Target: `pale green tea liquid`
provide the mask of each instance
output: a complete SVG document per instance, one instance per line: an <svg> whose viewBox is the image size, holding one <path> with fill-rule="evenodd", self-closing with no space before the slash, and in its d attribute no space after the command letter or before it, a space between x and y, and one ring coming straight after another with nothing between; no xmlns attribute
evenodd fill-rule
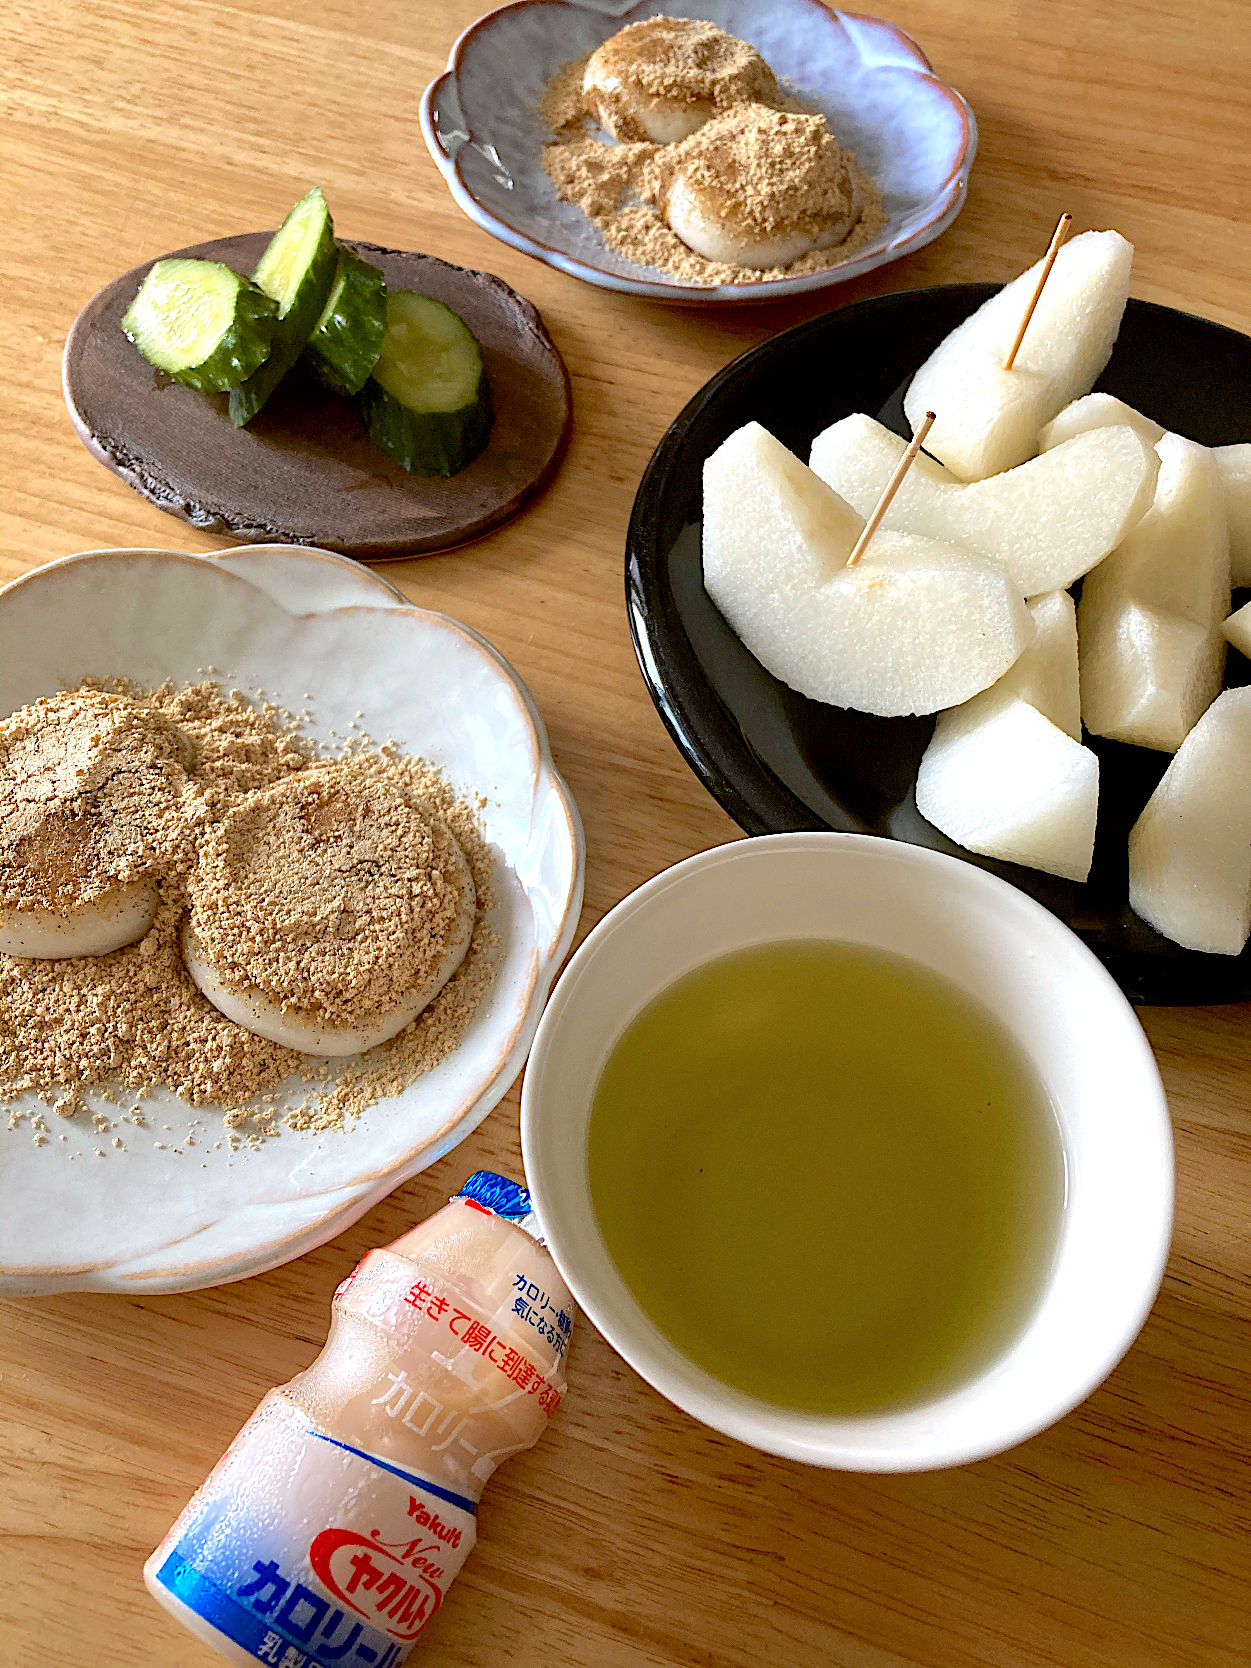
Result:
<svg viewBox="0 0 1251 1668"><path fill-rule="evenodd" d="M949 981L903 958L845 943L811 940L763 945L713 962L678 980L649 1004L618 1039L597 1086L589 1129L588 1166L594 1208L608 1249L645 1312L689 1359L724 1382L774 1404L824 1414L864 1414L900 1408L954 1389L992 1363L1010 1344L1037 1304L1057 1247L1065 1200L1065 1163L1059 1128L1047 1094L1019 1045L989 1012Z"/></svg>

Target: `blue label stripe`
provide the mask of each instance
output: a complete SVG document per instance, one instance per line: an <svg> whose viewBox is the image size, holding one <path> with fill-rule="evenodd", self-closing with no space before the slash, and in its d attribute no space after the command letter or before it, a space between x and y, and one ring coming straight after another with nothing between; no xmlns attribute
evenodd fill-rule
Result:
<svg viewBox="0 0 1251 1668"><path fill-rule="evenodd" d="M474 1516L477 1511L477 1503L418 1475L404 1470L385 1461L370 1453L310 1429L308 1435L365 1460L377 1467L400 1478L416 1489L440 1499Z"/></svg>
<svg viewBox="0 0 1251 1668"><path fill-rule="evenodd" d="M258 1655L266 1639L277 1636L300 1652L308 1668L341 1668L341 1651L335 1650L333 1658L324 1657L304 1639L290 1633L272 1617L259 1617L194 1569L175 1551L167 1559L158 1572L160 1582L191 1609L227 1637L260 1660L271 1661L272 1657ZM388 1660L393 1663L398 1659L390 1653L398 1647L370 1628L364 1637L381 1641L371 1655L362 1655L358 1647L351 1660L359 1662Z"/></svg>
<svg viewBox="0 0 1251 1668"><path fill-rule="evenodd" d="M297 1643L270 1619L259 1617L203 1576L174 1551L158 1571L158 1578L167 1589L205 1620L252 1655L258 1655L267 1635L277 1634L291 1644ZM296 1646L304 1651L310 1664L319 1660L306 1644Z"/></svg>

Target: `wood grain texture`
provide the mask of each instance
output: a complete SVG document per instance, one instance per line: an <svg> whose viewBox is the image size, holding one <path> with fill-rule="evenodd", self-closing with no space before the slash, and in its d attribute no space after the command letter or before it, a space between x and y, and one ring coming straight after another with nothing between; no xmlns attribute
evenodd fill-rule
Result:
<svg viewBox="0 0 1251 1668"><path fill-rule="evenodd" d="M1170 1096L1177 1137L1178 1207L1173 1258L1154 1314L1124 1363L1075 1415L1006 1456L955 1471L914 1477L840 1476L764 1457L699 1427L654 1394L582 1322L572 1346L568 1403L539 1448L510 1462L486 1493L479 1546L416 1658L434 1668L759 1668L1231 1668L1248 1662L1249 1374L1251 1367L1251 1008L1143 1011ZM416 101L479 0L92 0L11 0L5 11L4 461L0 580L60 554L109 544L220 548L146 504L92 460L75 438L59 396L59 353L76 311L113 276L167 249L272 223L314 181L324 187L342 234L493 270L537 304L574 377L575 431L561 475L529 512L479 545L385 570L415 601L453 613L490 637L528 679L586 822L589 854L584 932L625 892L670 863L737 834L675 752L645 698L621 607L623 537L637 480L664 427L706 378L741 350L833 303L829 298L700 315L593 291L491 241L455 210L419 140ZM305 1366L322 1344L332 1288L363 1252L429 1212L477 1165L520 1170L515 1090L473 1139L331 1244L270 1275L202 1294L134 1300L84 1294L4 1306L5 1571L0 1658L8 1667L179 1668L217 1660L150 1602L139 1579L142 1561L266 1388ZM837 301L935 282L1007 279L1040 254L1062 209L1082 228L1114 225L1137 244L1133 293L1251 330L1251 96L1243 0L901 0L889 11L974 105L983 135L966 211L940 242L839 292Z"/></svg>

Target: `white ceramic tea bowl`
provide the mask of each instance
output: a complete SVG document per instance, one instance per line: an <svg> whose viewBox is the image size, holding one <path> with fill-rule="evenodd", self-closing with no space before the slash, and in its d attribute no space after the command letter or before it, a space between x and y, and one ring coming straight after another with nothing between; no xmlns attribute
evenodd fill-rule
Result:
<svg viewBox="0 0 1251 1668"><path fill-rule="evenodd" d="M793 832L714 848L663 873L624 899L592 932L562 975L540 1024L528 1065L522 1101L522 1139L527 1175L554 1259L593 1324L648 1382L694 1418L762 1450L832 1468L889 1472L940 1468L993 1455L1041 1431L1086 1398L1126 1352L1149 1312L1161 1279L1170 1241L1173 1191L1172 1131L1161 1082L1148 1042L1127 1000L1090 951L1045 908L999 878L937 852L862 835ZM991 1368L959 1389L916 1407L866 1417L826 1417L770 1405L729 1387L695 1366L652 1323L620 1276L596 1224L588 1183L586 1145L593 1093L606 1057L625 1026L660 990L702 962L758 943L812 937L850 941L904 955L944 975L982 1002L1022 1044L1052 1100L1066 1147L1067 1196L1058 1249L1047 1287L1024 1331ZM741 1217L745 1253L751 1255L751 1201L726 1201ZM820 1176L796 1177L797 1209L806 1186L819 1195Z"/></svg>

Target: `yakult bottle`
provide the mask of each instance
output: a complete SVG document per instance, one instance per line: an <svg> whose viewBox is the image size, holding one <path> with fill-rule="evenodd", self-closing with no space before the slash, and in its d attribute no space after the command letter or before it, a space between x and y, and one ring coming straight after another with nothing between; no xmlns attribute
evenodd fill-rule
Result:
<svg viewBox="0 0 1251 1668"><path fill-rule="evenodd" d="M290 1668L391 1668L403 1662L474 1545L478 1499L498 1464L537 1442L565 1390L564 1359L575 1311L571 1296L537 1235L528 1192L502 1176L479 1171L449 1205L387 1247L371 1251L336 1291L328 1342L313 1365L264 1399L144 1568L151 1594L220 1655L235 1663Z"/></svg>

